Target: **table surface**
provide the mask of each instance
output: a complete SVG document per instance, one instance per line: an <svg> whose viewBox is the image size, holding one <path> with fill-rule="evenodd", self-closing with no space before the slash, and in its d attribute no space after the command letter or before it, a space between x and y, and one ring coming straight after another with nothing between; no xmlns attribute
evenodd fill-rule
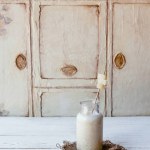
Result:
<svg viewBox="0 0 150 150"><path fill-rule="evenodd" d="M75 141L76 137L75 138L76 124L76 118L72 117L66 117L32 118L7 118L3 117L5 118L0 118L0 149L15 149L22 150L26 149L30 150L32 149L36 150L47 149L56 149L56 142L61 144L63 140ZM110 118L104 118L104 140L108 139L115 143L123 145L125 147L129 150L150 150L150 117L114 117Z"/></svg>

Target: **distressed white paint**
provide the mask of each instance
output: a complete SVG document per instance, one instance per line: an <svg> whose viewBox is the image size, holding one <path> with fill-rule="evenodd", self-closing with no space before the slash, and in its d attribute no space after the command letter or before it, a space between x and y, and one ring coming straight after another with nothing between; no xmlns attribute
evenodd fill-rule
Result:
<svg viewBox="0 0 150 150"><path fill-rule="evenodd" d="M67 140L74 141L76 140L76 119L68 117L64 118L65 117L56 118L54 117L50 118L44 117L46 118L0 118L0 126L1 124L0 133L0 149L7 149L5 148L14 149L12 148L19 149L56 149L56 142L61 144L63 140ZM108 139L115 143L120 144L127 148L129 150L150 150L150 117L124 117L122 118L114 117L111 118L104 118L104 140Z"/></svg>
<svg viewBox="0 0 150 150"><path fill-rule="evenodd" d="M68 2L64 1L59 1L59 3L54 1L35 1L32 6L32 12L33 16L32 23L32 29L34 38L33 51L33 66L34 86L37 87L95 87L95 81L97 77L97 73L101 66L99 62L99 57L100 50L105 52L106 46L106 1L93 1L92 3L88 1L72 1ZM60 70L65 64L71 64L77 67L78 71L76 75L71 79L62 74ZM100 11L98 15L96 11ZM40 23L39 17L42 19ZM105 70L101 69L101 73ZM104 60L106 55L104 54ZM73 79L77 77L79 79ZM100 12L103 10L103 13ZM55 78L57 79L50 79ZM98 65L98 67L95 66Z"/></svg>
<svg viewBox="0 0 150 150"><path fill-rule="evenodd" d="M56 90L55 92L43 93L42 94L40 98L41 98L42 116L76 116L79 111L80 113L80 101L91 100L93 100L95 98L96 92L88 91L79 90L65 91L59 92Z"/></svg>
<svg viewBox="0 0 150 150"><path fill-rule="evenodd" d="M78 105L79 105L80 98L84 97L84 99L95 98L95 95L91 96L92 91L96 91L95 87L96 87L97 72L104 73L106 65L106 1L47 1L44 0L40 1L33 1L32 6L32 30L33 40L32 44L33 56L33 88L34 116L41 116L41 112L44 116L59 115L64 115L71 116L75 114L79 109ZM78 70L77 74L71 77L65 76L60 70L65 64L74 65ZM43 95L45 100L41 100L41 94L45 91L50 91L53 87L55 91L55 99L51 92L46 93L46 96ZM102 104L101 107L102 111L104 111L105 103L105 92L103 92L101 99ZM60 102L59 94L57 89L62 90L62 96ZM65 92L66 88L71 91L69 98L68 96L68 92ZM71 105L74 105L75 109L71 111ZM65 107L66 109L65 113L61 110L61 106L64 111ZM59 106L60 110L57 109L56 105ZM76 90L76 94L71 94ZM82 91L78 90L79 87ZM89 93L86 92L88 89ZM71 99L72 95L74 97Z"/></svg>
<svg viewBox="0 0 150 150"><path fill-rule="evenodd" d="M149 80L150 69L149 65L150 61L149 57L150 55L149 46L150 48L150 36L149 34L150 30L149 25L150 27L150 21L149 17L150 11L150 4L115 4L113 14L113 55L117 54L117 53L121 52L125 55L126 59L126 64L124 68L120 70L116 69L113 65L113 86L112 93L113 107L113 111L112 116L127 115L150 115L150 105L149 101L150 95L150 78Z"/></svg>
<svg viewBox="0 0 150 150"><path fill-rule="evenodd" d="M4 116L8 111L10 115L19 115L23 116L28 115L32 115L32 108L31 87L33 90L34 112L35 116L41 116L41 112L45 116L62 114L65 115L69 114L72 115L76 112L74 111L69 112L70 106L68 108L64 114L61 111L55 112L53 107L57 104L63 108L62 101L67 104L77 106L80 96L84 95L85 100L94 96L89 95L95 90L96 82L96 72L104 73L107 63L107 77L108 81L106 102L105 101L105 92L102 93L101 106L103 112L106 103L106 116L131 115L149 115L149 84L148 75L150 71L148 66L144 64L149 64L149 31L149 26L150 0L108 0L108 8L105 0L80 0L76 1L72 0L68 1L64 0L60 1L42 0L0 0L0 6L7 3L12 9L3 13L13 18L13 20L10 24L6 25L7 33L5 36L0 36L0 47L3 49L0 53L0 65L1 69L0 78L0 111ZM120 51L125 54L127 62L126 66L121 71L114 68L112 61L113 56ZM27 68L21 71L18 70L15 65L15 59L18 53L23 53L27 58ZM63 75L60 69L65 64L71 64L77 67L78 71L76 75L69 77ZM31 66L30 62L31 56L30 50L32 50L33 86L31 82ZM31 10L31 24L32 34L31 41L32 49L30 47L30 28L29 24L30 18L30 10ZM74 95L74 100L69 101L68 94L69 89L70 95L75 91L78 93ZM61 93L63 95L61 101L56 98ZM41 99L41 93L46 92L44 100ZM55 91L56 97L51 96L51 91ZM32 8L29 10L30 3ZM107 47L107 59L106 58L106 51ZM98 67L95 66L98 61ZM127 79L127 76L132 77ZM55 28L53 22L55 22ZM56 100L53 104L54 99ZM108 18L107 17L108 10Z"/></svg>
<svg viewBox="0 0 150 150"><path fill-rule="evenodd" d="M30 67L30 37L29 16L29 3L26 2L28 1L20 1L20 3L14 1L11 2L6 0L5 2L3 1L0 2L0 14L5 16L5 19L9 18L9 23L4 24L2 18L1 21L0 31L5 30L5 32L1 32L0 39L0 66L1 70L0 75L0 115L19 116L28 116L29 114L29 100L31 100L30 89L31 84L30 79L31 74ZM19 70L16 66L15 61L18 54L24 54L27 60L27 67L23 70ZM9 10L4 10L2 9L4 5L7 5L8 9ZM10 4L5 4L8 3Z"/></svg>
<svg viewBox="0 0 150 150"><path fill-rule="evenodd" d="M42 78L82 78L84 79L97 78L97 67L99 50L98 39L98 29L99 24L98 15L99 7L95 6L87 7L89 6L41 6L40 11L40 67L41 71L40 72ZM78 71L75 75L69 77L64 74L61 70L62 66L63 67L67 65L72 65L76 67Z"/></svg>
<svg viewBox="0 0 150 150"><path fill-rule="evenodd" d="M110 115L116 116L146 115L150 115L149 106L150 106L149 101L149 85L150 81L148 76L150 72L150 70L147 64L149 64L149 39L150 41L149 31L150 19L149 21L150 5L150 0L110 0L108 4L108 49L107 56L108 68L107 68L109 79L108 77L107 100L107 116L112 116ZM113 63L114 56L121 51L125 55L126 59L126 64L124 68L120 70L116 69Z"/></svg>
<svg viewBox="0 0 150 150"><path fill-rule="evenodd" d="M35 116L75 116L80 110L80 101L89 100L94 99L97 91L97 89L68 89L49 89L45 88L39 89L41 88L38 88L34 89L34 97L36 101L34 101L34 110ZM103 111L104 111L103 107L101 107L101 112L104 113Z"/></svg>

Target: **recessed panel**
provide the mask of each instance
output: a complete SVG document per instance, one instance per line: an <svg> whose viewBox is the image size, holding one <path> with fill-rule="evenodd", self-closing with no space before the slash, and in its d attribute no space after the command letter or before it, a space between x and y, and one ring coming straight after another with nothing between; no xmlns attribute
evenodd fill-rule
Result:
<svg viewBox="0 0 150 150"><path fill-rule="evenodd" d="M99 47L99 8L96 6L41 6L40 9L40 52L39 50L40 58L40 68L41 78L49 79L58 78L74 78L87 79L96 78L97 74L98 67Z"/></svg>

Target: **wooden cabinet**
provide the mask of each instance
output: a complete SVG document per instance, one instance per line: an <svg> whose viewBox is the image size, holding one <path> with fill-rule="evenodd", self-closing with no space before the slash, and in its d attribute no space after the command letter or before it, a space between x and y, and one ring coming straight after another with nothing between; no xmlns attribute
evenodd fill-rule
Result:
<svg viewBox="0 0 150 150"><path fill-rule="evenodd" d="M105 70L106 64L106 17L107 13L106 5L106 1L101 0L91 1L68 1L26 0L2 0L0 4L0 67L1 71L0 76L0 116L56 116L71 116L76 114L79 110L79 100L87 100L95 97L97 74L100 70L103 74Z"/></svg>
<svg viewBox="0 0 150 150"><path fill-rule="evenodd" d="M150 61L149 56L150 58L150 16L149 18L150 10L150 1L142 0L144 1L136 0L138 1L128 0L113 0L110 4L110 9L111 11L109 15L109 47L108 58L112 60L113 64L109 63L110 65L109 71L112 81L112 85L108 92L110 94L108 98L109 99L108 103L111 103L111 107L109 104L109 110L111 109L112 116L120 116L143 115L150 115L150 75L150 66L149 68ZM112 56L113 60L110 58ZM118 67L121 66L121 68Z"/></svg>
<svg viewBox="0 0 150 150"><path fill-rule="evenodd" d="M35 116L71 116L76 114L79 110L79 101L91 99L95 97L96 88L97 74L107 72L107 90L101 93L101 109L108 116L150 115L150 104L149 100L150 96L150 81L149 77L150 71L149 65L150 29L150 21L149 17L150 11L150 0L92 0L94 1L84 0L59 1L51 0L1 0L0 5L0 97L0 116L32 116L32 110Z"/></svg>
<svg viewBox="0 0 150 150"><path fill-rule="evenodd" d="M105 65L100 62L106 63L106 1L38 1L34 1L32 15L33 13L33 19L32 26L34 39L33 50L33 72L34 94L34 109L35 115L40 116L42 113L42 116L57 115L61 116L65 115L69 116L74 115L78 112L79 108L79 101L83 99L91 99L93 95L93 99L95 97L92 93L96 86L97 73L101 71L103 73L105 69ZM44 94L43 91L48 88L51 92L51 88L56 89L54 93L49 92ZM86 89L92 89L87 94ZM71 92L66 92L66 88ZM79 89L78 88L82 89L82 93ZM61 88L61 94L59 91Z"/></svg>
<svg viewBox="0 0 150 150"><path fill-rule="evenodd" d="M99 1L46 1L42 0L40 1L34 1L32 12L33 19L32 19L33 47L33 92L34 110L35 116L65 116L74 115L79 109L79 102L82 98L87 99L94 97L96 81L98 72L103 73L107 67L107 78L108 80L106 94L103 91L101 98L101 103L102 110L106 107L106 116L125 116L146 115L150 115L150 104L149 100L150 96L150 84L149 73L150 75L149 61L150 51L149 53L150 41L150 21L149 17L150 11L150 0L121 0Z"/></svg>
<svg viewBox="0 0 150 150"><path fill-rule="evenodd" d="M29 12L29 5L28 1L10 1L6 0L0 2L0 71L0 116L28 116L30 112L29 111L29 106L31 98L31 83L30 79L31 75L30 66L30 32L29 17L30 19Z"/></svg>

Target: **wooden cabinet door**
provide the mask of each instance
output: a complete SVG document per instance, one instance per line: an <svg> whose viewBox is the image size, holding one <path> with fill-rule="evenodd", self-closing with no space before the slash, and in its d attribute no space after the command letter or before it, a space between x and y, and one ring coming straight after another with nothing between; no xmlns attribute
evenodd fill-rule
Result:
<svg viewBox="0 0 150 150"><path fill-rule="evenodd" d="M100 0L92 1L51 1L35 0L32 9L33 21L32 19L33 43L33 69L34 103L34 112L35 116L71 116L76 114L80 109L79 105L79 101L84 99L88 99L95 98L96 85L97 73L102 72L103 73L105 69L106 57L106 1L98 1Z"/></svg>
<svg viewBox="0 0 150 150"><path fill-rule="evenodd" d="M35 116L40 116L44 117L53 116L62 116L60 117L69 116L76 116L77 114L80 110L80 101L91 100L95 97L97 90L98 89L48 89L46 88L41 90L36 88L35 90L34 88L34 96L36 100L35 102L36 102L34 106L36 106L34 109Z"/></svg>
<svg viewBox="0 0 150 150"><path fill-rule="evenodd" d="M8 0L4 1L0 3L0 116L28 116L29 114L29 108L28 108L30 96L30 74L31 76L30 67L30 53L29 42L30 38L29 17L29 6L28 1L17 1L16 3L12 1L6 1Z"/></svg>
<svg viewBox="0 0 150 150"><path fill-rule="evenodd" d="M92 2L86 1L69 1L59 1L59 3L56 1L34 1L33 10L33 17L34 15L33 26L34 44L33 49L34 53L33 57L34 73L34 85L37 87L74 87L82 86L83 87L90 87L95 86L94 82L97 78L97 74L100 70L100 68L103 73L105 66L101 67L100 61L105 62L105 54L103 58L101 54L102 52L106 53L106 27L106 1L96 1Z"/></svg>
<svg viewBox="0 0 150 150"><path fill-rule="evenodd" d="M150 10L150 3L147 3L147 1L137 1L136 3L133 1L117 1L117 3L113 3L112 20L113 24L112 29L113 40L112 38L113 47L112 45L113 59L113 63L112 70L113 74L112 79L112 116L119 116L142 115L150 115L150 65L149 67L150 61L150 16L149 18Z"/></svg>

